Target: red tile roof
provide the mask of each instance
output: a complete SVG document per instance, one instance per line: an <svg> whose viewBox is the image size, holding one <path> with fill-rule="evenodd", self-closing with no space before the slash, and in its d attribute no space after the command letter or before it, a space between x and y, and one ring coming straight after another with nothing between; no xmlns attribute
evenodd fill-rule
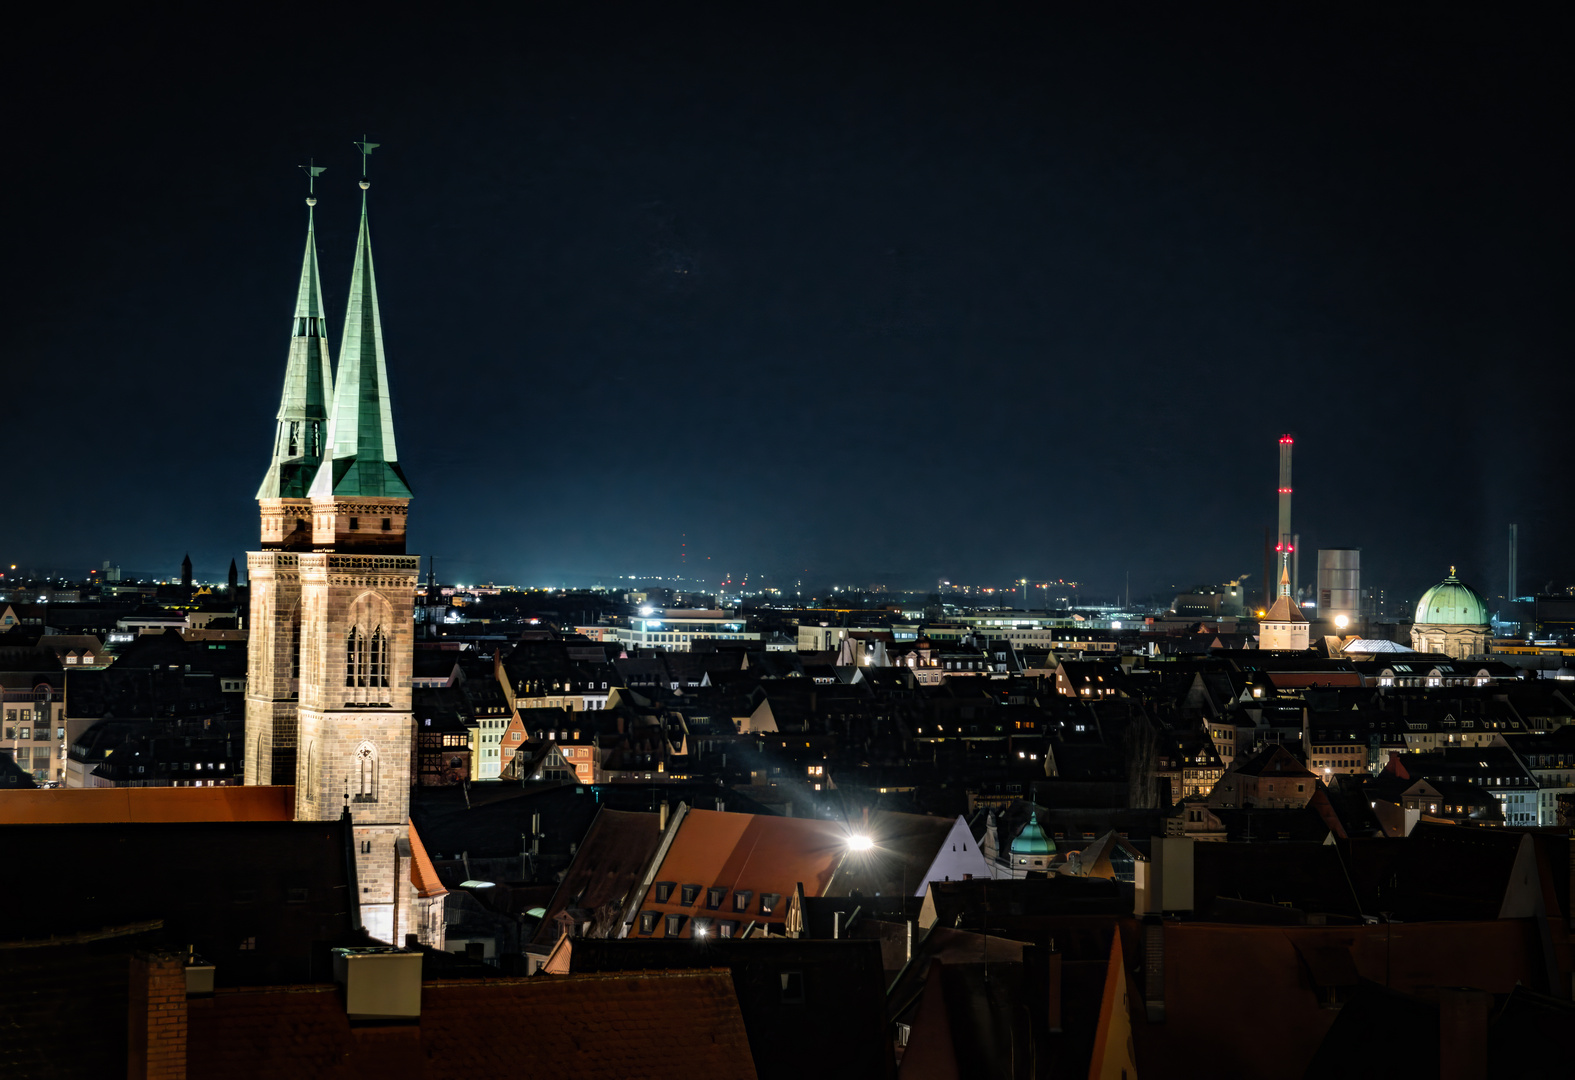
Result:
<svg viewBox="0 0 1575 1080"><path fill-rule="evenodd" d="M429 898L446 895L448 890L443 886L412 821L409 825L409 839L412 857L411 866L411 881L420 898Z"/></svg>
<svg viewBox="0 0 1575 1080"><path fill-rule="evenodd" d="M351 1027L336 987L318 986L219 991L213 998L189 1001L187 1075L193 1079L244 1080L286 1076L299 1079L377 1076L384 1080L530 1075L575 1080L695 1080L754 1080L756 1074L731 978L726 969L659 973L629 973L435 982L423 986L421 1021L410 1026Z"/></svg>
<svg viewBox="0 0 1575 1080"><path fill-rule="evenodd" d="M294 787L217 786L197 788L146 787L140 788L37 789L6 792L0 799L0 824L84 824L148 822L294 821Z"/></svg>
<svg viewBox="0 0 1575 1080"><path fill-rule="evenodd" d="M873 814L868 822L853 827L837 821L699 810L688 810L652 881L674 883L668 901L656 903L654 883L642 900L642 911L781 926L796 886L802 882L805 896L846 895L855 887L866 893L911 891L922 886L956 820L934 816L885 812ZM868 833L875 847L863 853L850 851L848 841L853 832ZM719 909L709 908L707 890L715 886L728 890ZM776 894L780 900L769 916L761 912L761 897ZM700 885L698 895L689 905L682 902L682 885ZM734 899L741 891L751 894L745 911L736 909ZM665 919L661 918L652 937L667 936ZM678 936L691 936L692 922L686 918Z"/></svg>

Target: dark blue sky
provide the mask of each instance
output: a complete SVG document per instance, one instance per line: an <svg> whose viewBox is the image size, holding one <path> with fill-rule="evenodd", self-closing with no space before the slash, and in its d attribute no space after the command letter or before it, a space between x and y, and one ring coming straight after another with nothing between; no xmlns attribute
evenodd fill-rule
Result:
<svg viewBox="0 0 1575 1080"><path fill-rule="evenodd" d="M304 228L300 161L327 163L317 221L336 360L356 212L354 137L383 142L373 161L372 224L401 460L414 488L412 549L438 555L443 575L537 583L676 572L683 536L691 573L824 582L1075 576L1113 595L1130 569L1134 593L1260 571L1263 528L1273 522L1277 435L1297 435L1296 520L1304 546L1362 546L1366 582L1415 593L1455 564L1485 592L1503 591L1505 524L1521 523L1523 587L1575 580L1568 419L1572 395L1568 95L1556 6L1456 15L1280 4L1198 13L1126 7L1048 13L988 5L929 15L914 7L723 16L650 6L417 20L367 10L362 24L256 10L245 25L135 19L21 28L35 47L10 66L7 424L13 450L5 561L87 570L102 560L173 573L184 550L213 575L256 541L254 493L269 453Z"/></svg>

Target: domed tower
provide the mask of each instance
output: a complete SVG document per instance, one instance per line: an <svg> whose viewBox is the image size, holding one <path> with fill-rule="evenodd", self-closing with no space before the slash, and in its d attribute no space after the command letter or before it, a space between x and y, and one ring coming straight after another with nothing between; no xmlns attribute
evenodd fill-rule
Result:
<svg viewBox="0 0 1575 1080"><path fill-rule="evenodd" d="M1029 871L1047 871L1058 849L1037 821L1037 809L1031 811L1030 820L1008 846L1012 877L1022 877Z"/></svg>
<svg viewBox="0 0 1575 1080"><path fill-rule="evenodd" d="M1486 604L1481 595L1457 578L1455 568L1451 566L1449 576L1424 594L1418 605L1411 633L1413 648L1420 652L1439 653L1455 659L1462 659L1487 652L1490 638L1489 618Z"/></svg>

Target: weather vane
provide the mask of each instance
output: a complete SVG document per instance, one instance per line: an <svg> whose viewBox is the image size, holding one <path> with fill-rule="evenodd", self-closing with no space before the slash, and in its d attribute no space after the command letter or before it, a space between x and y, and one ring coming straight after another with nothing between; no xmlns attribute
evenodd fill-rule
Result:
<svg viewBox="0 0 1575 1080"><path fill-rule="evenodd" d="M316 202L314 190L315 179L326 171L326 167L319 167L310 163L315 159L309 159L309 164L304 166L298 167L308 172L309 184L309 195L307 201L308 206L315 206Z"/></svg>
<svg viewBox="0 0 1575 1080"><path fill-rule="evenodd" d="M368 159L372 151L380 146L380 144L367 141L363 134L363 140L356 142L363 159L363 175L359 185L364 191L370 186L367 179Z"/></svg>

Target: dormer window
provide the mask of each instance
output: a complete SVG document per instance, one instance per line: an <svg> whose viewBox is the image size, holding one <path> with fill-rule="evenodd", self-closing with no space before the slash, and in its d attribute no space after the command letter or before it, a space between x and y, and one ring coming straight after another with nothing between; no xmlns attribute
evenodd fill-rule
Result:
<svg viewBox="0 0 1575 1080"><path fill-rule="evenodd" d="M726 887L715 886L708 889L707 902L707 908L714 910L720 908L727 891Z"/></svg>
<svg viewBox="0 0 1575 1080"><path fill-rule="evenodd" d="M675 882L656 882L654 885L654 894L655 902L660 903L667 903L675 886Z"/></svg>
<svg viewBox="0 0 1575 1080"><path fill-rule="evenodd" d="M699 884L683 884L680 889L681 903L686 906L694 904L698 897L700 889Z"/></svg>
<svg viewBox="0 0 1575 1080"><path fill-rule="evenodd" d="M741 913L747 912L753 895L752 891L744 890L738 890L734 892L734 911Z"/></svg>

